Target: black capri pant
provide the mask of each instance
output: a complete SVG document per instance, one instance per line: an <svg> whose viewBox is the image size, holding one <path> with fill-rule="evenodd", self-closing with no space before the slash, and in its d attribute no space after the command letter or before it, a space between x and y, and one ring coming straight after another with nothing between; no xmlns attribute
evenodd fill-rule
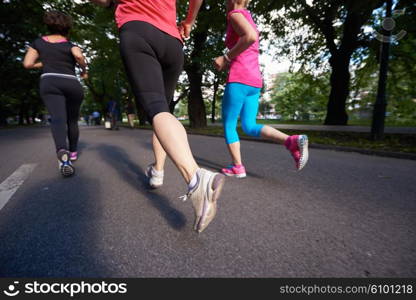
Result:
<svg viewBox="0 0 416 300"><path fill-rule="evenodd" d="M80 107L84 96L82 87L76 77L70 78L65 78L57 76L46 76L41 78L40 83L40 95L51 117L51 129L57 151L61 149L65 149L73 152L77 151L79 135L78 120L79 119ZM70 146L68 148L67 138Z"/></svg>
<svg viewBox="0 0 416 300"><path fill-rule="evenodd" d="M146 22L138 21L129 21L120 28L120 50L123 61L136 101L137 105L143 107L150 122L156 114L163 112L170 112L169 107L169 103L173 98L176 85L183 68L184 61L183 44L177 39L161 31L154 26Z"/></svg>

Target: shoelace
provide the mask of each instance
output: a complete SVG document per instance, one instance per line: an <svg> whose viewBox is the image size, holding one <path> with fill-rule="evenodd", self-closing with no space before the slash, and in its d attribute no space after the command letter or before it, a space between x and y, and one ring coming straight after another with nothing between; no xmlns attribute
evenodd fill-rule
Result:
<svg viewBox="0 0 416 300"><path fill-rule="evenodd" d="M178 198L182 200L184 202L188 199L189 199L196 189L196 188L199 184L199 178L195 186L190 190L188 190L188 192L186 194L179 197Z"/></svg>
<svg viewBox="0 0 416 300"><path fill-rule="evenodd" d="M193 194L193 190L195 190L195 188L192 190L188 191L188 193L179 197L178 198L182 200L184 202Z"/></svg>
<svg viewBox="0 0 416 300"><path fill-rule="evenodd" d="M177 197L182 200L184 202L191 196L187 194Z"/></svg>

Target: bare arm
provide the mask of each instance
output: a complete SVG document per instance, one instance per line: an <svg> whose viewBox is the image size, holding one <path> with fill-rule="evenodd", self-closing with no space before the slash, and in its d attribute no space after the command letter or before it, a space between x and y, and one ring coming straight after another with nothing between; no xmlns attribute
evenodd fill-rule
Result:
<svg viewBox="0 0 416 300"><path fill-rule="evenodd" d="M229 21L233 27L233 28L240 37L237 43L227 54L230 61L235 58L250 47L256 41L258 37L258 33L256 31L243 15L239 13L235 13L230 16ZM217 70L224 70L226 66L229 62L225 56L220 56L215 59L214 64Z"/></svg>
<svg viewBox="0 0 416 300"><path fill-rule="evenodd" d="M250 47L254 43L255 43L258 37L258 33L241 13L235 13L230 16L230 21L233 28L240 37L237 43L228 53L228 57L232 60Z"/></svg>
<svg viewBox="0 0 416 300"><path fill-rule="evenodd" d="M197 17L200 8L203 2L203 0L190 0L189 3L188 13L186 18L185 20L181 22L179 27L181 36L185 39L190 37L190 33Z"/></svg>
<svg viewBox="0 0 416 300"><path fill-rule="evenodd" d="M90 2L91 2L98 5L103 7L107 7L111 4L111 0L90 0Z"/></svg>
<svg viewBox="0 0 416 300"><path fill-rule="evenodd" d="M76 46L75 46L71 48L71 51L76 61L82 70L81 76L85 79L87 78L87 62L80 48Z"/></svg>
<svg viewBox="0 0 416 300"><path fill-rule="evenodd" d="M28 69L41 68L43 67L43 63L39 62L38 63L39 55L38 51L31 47L29 47L24 58L23 63L24 68Z"/></svg>

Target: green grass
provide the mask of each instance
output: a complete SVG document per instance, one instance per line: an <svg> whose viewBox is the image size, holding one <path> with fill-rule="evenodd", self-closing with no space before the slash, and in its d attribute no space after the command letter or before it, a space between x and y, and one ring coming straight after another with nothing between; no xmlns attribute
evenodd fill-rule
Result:
<svg viewBox="0 0 416 300"><path fill-rule="evenodd" d="M371 141L369 133L343 132L311 131L283 130L287 134L291 135L300 133L307 134L311 143L325 145L360 148L361 149L375 150L392 152L407 153L412 153L416 154L416 135L412 134L386 134L384 140L380 141ZM220 126L211 126L200 129L192 129L187 126L185 126L188 133L202 134L219 136L223 137L223 128ZM238 132L241 137L252 138L248 137L239 127ZM150 129L150 126L144 126L143 128Z"/></svg>

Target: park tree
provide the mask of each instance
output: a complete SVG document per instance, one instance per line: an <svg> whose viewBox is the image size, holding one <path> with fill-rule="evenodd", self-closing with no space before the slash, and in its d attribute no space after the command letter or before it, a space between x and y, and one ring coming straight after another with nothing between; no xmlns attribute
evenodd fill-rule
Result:
<svg viewBox="0 0 416 300"><path fill-rule="evenodd" d="M346 124L348 118L346 111L347 101L351 88L353 93L367 89L371 90L364 101L371 103L372 82L376 79L379 44L367 29L381 23L377 14L385 0L344 1L338 0L279 0L273 1L253 0L249 6L257 24L261 25L261 40L270 39L281 56L291 57L301 65L300 73L318 76L330 74L328 85L331 89L321 89L328 96L325 124ZM39 71L28 71L21 68L21 61L27 44L46 32L41 20L44 10L49 8L62 10L73 16L75 22L71 40L81 46L88 57L90 64L90 80L85 83L86 97L92 100L85 103L96 103L103 108L109 97L119 97L123 100L133 97L119 56L117 28L114 23L112 9L104 9L91 5L89 1L41 0L28 1L18 0L1 1L0 52L2 72L0 103L0 123L5 123L7 116L20 115L27 120L43 110L37 91ZM216 73L212 66L212 59L223 53L226 22L224 1L205 0L190 40L185 42L185 67L171 109L179 102L186 100L191 127L203 127L207 125L206 116L211 113L211 119L216 113L225 81L225 73ZM412 81L414 77L414 54L414 12L415 2L410 0L396 0L396 8L406 8L406 14L398 17L396 22L409 32L404 39L392 47L388 92L395 96L390 102L389 111L403 115L412 115L414 92ZM178 5L179 20L186 16L187 0L179 0ZM304 77L305 83L299 86L309 88L313 81ZM300 75L296 75L293 80L297 81ZM331 69L324 68L327 63Z"/></svg>
<svg viewBox="0 0 416 300"><path fill-rule="evenodd" d="M271 90L271 102L274 106L276 111L286 120L307 120L312 119L319 120L323 120L325 112L324 108L327 101L326 95L329 91L329 73L321 74L315 76L311 74L300 72L289 73L291 72L277 74Z"/></svg>
<svg viewBox="0 0 416 300"><path fill-rule="evenodd" d="M186 73L189 84L188 105L188 111L190 123L190 127L195 128L207 126L207 121L206 117L207 113L204 102L204 97L203 92L204 86L214 87L214 95L216 95L220 85L220 80L225 78L220 75L216 77L212 65L212 61L215 56L221 55L224 48L225 20L225 10L224 3L220 1L210 0L205 0L202 6L197 21L197 23L192 33L191 39L185 43L185 64L184 69ZM181 19L185 18L187 7L187 1L179 1L178 11Z"/></svg>
<svg viewBox="0 0 416 300"><path fill-rule="evenodd" d="M416 44L416 2L409 0L396 1L395 12L393 15L396 25L393 31L393 35L400 34L398 39L393 38L390 50L390 58L387 86L387 122L399 124L412 124L412 120L416 120L416 87L414 84L414 78L416 78L416 57L413 50ZM370 110L376 98L381 47L379 43L373 43L361 54L364 58L361 64L354 73L352 80L352 90L354 95L364 94L358 106L365 110ZM379 19L378 23L381 24L382 14L376 17ZM406 32L404 36L400 33ZM381 29L377 28L380 33Z"/></svg>
<svg viewBox="0 0 416 300"><path fill-rule="evenodd" d="M37 93L39 71L26 71L22 65L22 58L28 44L38 37L40 32L44 31L45 29L41 22L43 14L42 1L9 0L0 2L0 17L2 21L0 25L0 57L1 63L0 98L0 125L7 125L7 118L12 117L19 116L19 123L23 125L23 122L30 123L33 118L43 110Z"/></svg>
<svg viewBox="0 0 416 300"><path fill-rule="evenodd" d="M287 37L280 53L287 56L291 52L296 52L295 59L304 65L312 64L317 67L327 60L331 68L330 83L331 88L327 105L327 112L324 124L333 125L346 125L348 120L346 105L350 90L350 63L354 54L368 47L371 42L372 38L365 30L365 26L372 24L374 11L383 5L384 0L364 0L360 1L348 0L293 0L289 1L259 1L263 11L275 9L282 5L281 14L266 16L277 35ZM270 3L268 7L266 2L277 2L274 4Z"/></svg>
<svg viewBox="0 0 416 300"><path fill-rule="evenodd" d="M398 35L401 31L407 34L398 40L393 39L391 50L387 88L388 103L387 110L399 123L412 123L416 118L416 85L414 84L416 76L416 56L414 50L416 47L416 2L411 0L400 0L394 8L396 12L395 18L396 24L393 35ZM378 49L372 49L372 56L378 57L379 53Z"/></svg>

